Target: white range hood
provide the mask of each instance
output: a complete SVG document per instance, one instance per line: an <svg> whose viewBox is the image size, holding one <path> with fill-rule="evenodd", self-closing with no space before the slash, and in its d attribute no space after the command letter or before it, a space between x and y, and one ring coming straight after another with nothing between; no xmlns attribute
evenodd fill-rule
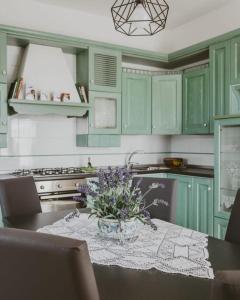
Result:
<svg viewBox="0 0 240 300"><path fill-rule="evenodd" d="M19 78L22 77L24 82L27 86L32 86L36 91L40 91L47 94L54 93L55 95L59 95L62 93L66 93L70 94L70 102L80 102L80 98L76 88L75 83L71 74L68 66L65 59L62 49L53 47L39 45L33 44L29 44L25 50L23 57L22 63L19 72Z"/></svg>

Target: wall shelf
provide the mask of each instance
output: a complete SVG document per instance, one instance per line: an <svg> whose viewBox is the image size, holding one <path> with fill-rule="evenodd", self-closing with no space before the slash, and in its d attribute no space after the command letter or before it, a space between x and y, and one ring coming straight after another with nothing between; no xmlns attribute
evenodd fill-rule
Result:
<svg viewBox="0 0 240 300"><path fill-rule="evenodd" d="M90 108L90 104L86 103L76 102L60 102L46 101L26 100L10 99L9 101L8 99L9 106L13 109L13 113L24 114L37 115L41 115L52 114L70 117L81 117L83 116L87 113Z"/></svg>

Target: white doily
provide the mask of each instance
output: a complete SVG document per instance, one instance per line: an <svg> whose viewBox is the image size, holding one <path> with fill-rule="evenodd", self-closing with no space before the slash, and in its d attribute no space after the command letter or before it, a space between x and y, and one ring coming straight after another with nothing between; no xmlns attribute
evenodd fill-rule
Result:
<svg viewBox="0 0 240 300"><path fill-rule="evenodd" d="M108 240L101 238L98 233L97 219L89 218L89 214L79 214L73 213L51 225L47 226L38 230L38 232L53 234L76 239L83 240L87 242L92 263L107 265L116 265L126 268L144 270L154 268L164 272L210 279L214 278L213 270L208 260L209 254L207 249L208 241L208 236L204 234L153 218L153 221L157 227L157 232L146 225L139 224L139 237L136 241L122 245L116 241Z"/></svg>

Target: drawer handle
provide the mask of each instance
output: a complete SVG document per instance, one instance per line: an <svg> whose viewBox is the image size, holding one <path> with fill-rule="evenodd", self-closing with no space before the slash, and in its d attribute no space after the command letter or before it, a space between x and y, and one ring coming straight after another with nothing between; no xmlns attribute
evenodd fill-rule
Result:
<svg viewBox="0 0 240 300"><path fill-rule="evenodd" d="M5 76L7 74L6 70L2 70L2 74Z"/></svg>
<svg viewBox="0 0 240 300"><path fill-rule="evenodd" d="M202 125L206 128L208 126L207 123L205 123Z"/></svg>

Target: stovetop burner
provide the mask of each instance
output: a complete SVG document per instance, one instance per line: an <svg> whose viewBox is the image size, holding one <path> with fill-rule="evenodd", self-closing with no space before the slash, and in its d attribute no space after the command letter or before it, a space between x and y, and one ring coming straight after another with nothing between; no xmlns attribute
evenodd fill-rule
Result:
<svg viewBox="0 0 240 300"><path fill-rule="evenodd" d="M27 175L36 176L50 176L63 175L67 175L82 174L81 168L75 167L72 167L68 168L49 168L31 169L23 169L17 170L11 174L18 176L29 176Z"/></svg>

